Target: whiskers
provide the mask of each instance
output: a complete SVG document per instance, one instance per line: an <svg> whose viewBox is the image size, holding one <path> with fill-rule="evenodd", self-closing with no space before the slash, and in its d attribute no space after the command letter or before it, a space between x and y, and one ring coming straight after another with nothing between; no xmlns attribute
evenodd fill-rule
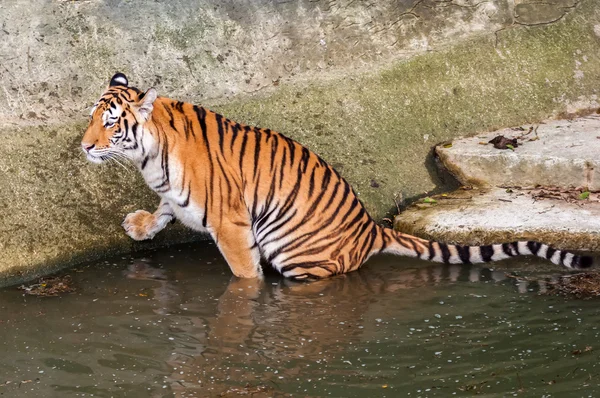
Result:
<svg viewBox="0 0 600 398"><path fill-rule="evenodd" d="M101 150L98 150L96 156L97 156L104 161L111 162L121 167L129 173L133 173L137 171L136 167L131 163L131 159L121 150L117 148L105 148Z"/></svg>

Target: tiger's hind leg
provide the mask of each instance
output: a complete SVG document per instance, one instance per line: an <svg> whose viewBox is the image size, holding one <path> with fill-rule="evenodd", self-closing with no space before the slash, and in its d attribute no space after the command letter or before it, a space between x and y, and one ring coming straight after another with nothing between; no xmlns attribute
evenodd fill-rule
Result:
<svg viewBox="0 0 600 398"><path fill-rule="evenodd" d="M151 239L159 232L166 227L167 224L174 219L174 214L168 202L162 200L154 214L144 210L138 210L135 212L128 214L123 221L122 225L127 235L133 239L138 241Z"/></svg>

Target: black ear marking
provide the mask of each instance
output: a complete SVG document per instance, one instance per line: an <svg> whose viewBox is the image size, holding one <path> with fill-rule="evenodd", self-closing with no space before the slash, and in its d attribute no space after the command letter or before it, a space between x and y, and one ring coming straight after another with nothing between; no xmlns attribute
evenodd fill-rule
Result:
<svg viewBox="0 0 600 398"><path fill-rule="evenodd" d="M128 80L126 76L122 73L118 72L120 73L117 73L112 77L109 85L110 87L115 86L119 86L119 85L123 86L128 87Z"/></svg>

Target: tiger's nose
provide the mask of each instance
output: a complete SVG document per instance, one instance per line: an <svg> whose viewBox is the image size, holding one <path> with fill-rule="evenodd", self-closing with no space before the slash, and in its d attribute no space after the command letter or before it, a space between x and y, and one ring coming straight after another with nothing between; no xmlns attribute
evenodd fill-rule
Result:
<svg viewBox="0 0 600 398"><path fill-rule="evenodd" d="M84 152L89 153L95 146L95 144L91 144L82 143L81 145Z"/></svg>

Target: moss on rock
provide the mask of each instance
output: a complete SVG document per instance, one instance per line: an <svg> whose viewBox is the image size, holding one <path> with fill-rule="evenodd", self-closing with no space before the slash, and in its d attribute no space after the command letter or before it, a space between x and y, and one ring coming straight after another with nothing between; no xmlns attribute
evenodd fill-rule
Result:
<svg viewBox="0 0 600 398"><path fill-rule="evenodd" d="M408 198L443 187L432 166L431 148L437 143L462 135L540 120L551 114L567 110L579 101L595 99L600 73L599 11L593 1L584 1L574 11L555 23L533 27L513 26L493 34L488 34L400 62L384 70L374 70L366 75L343 73L318 83L310 79L303 83L287 84L284 80L268 95L246 97L227 103L222 99L204 104L237 121L271 128L294 138L322 156L349 180L374 217L380 220L393 205L393 197L399 190ZM0 185L4 188L0 193L0 284L26 279L81 260L197 238L188 231L174 227L160 234L152 244L131 242L121 230L120 224L125 214L139 208L152 209L159 200L146 188L139 174L116 167L98 166L86 163L78 145L84 128L83 116L78 116L82 122L67 122L63 125L9 128L0 131ZM154 32L165 40L172 40L179 33L166 30ZM103 87L86 87L78 98L88 98ZM47 84L48 99L66 91ZM99 65L97 73L104 75L114 64ZM132 82L142 88L156 83L163 77L157 76L154 82ZM91 48L101 57L109 50L99 45ZM179 51L186 51L186 42L172 42ZM174 86L178 76L170 76L164 88ZM203 60L188 59L192 66L200 68ZM79 104L71 110L72 114L83 115ZM206 62L213 58L220 62L216 54L205 54ZM83 59L95 68L94 57ZM82 85L80 79L73 83L74 89ZM189 66L182 65L181 70L189 71ZM83 40L87 33L77 36Z"/></svg>

